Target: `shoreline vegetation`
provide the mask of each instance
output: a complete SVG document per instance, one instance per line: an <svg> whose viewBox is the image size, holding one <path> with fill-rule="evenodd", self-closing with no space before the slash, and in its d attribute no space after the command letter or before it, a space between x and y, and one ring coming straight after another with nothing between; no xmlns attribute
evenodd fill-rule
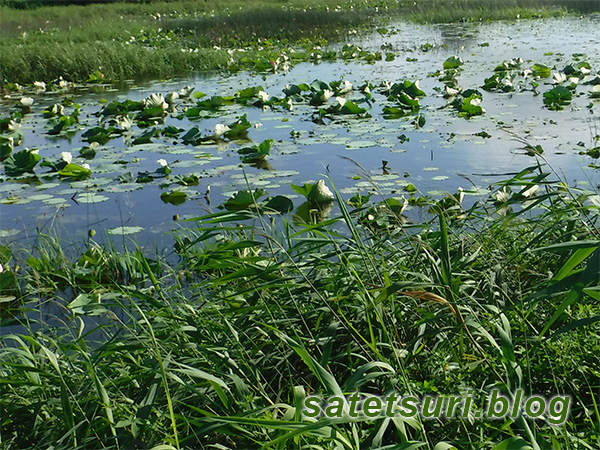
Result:
<svg viewBox="0 0 600 450"><path fill-rule="evenodd" d="M3 318L3 334L0 347L0 438L4 449L44 448L49 443L56 449L102 448L119 449L310 449L547 449L594 448L599 444L600 414L596 400L600 385L599 196L593 191L568 186L541 162L511 176L499 177L489 197L467 208L454 195L431 204L429 220L421 223L390 222L388 227L367 229L357 220L365 211L349 207L336 191L341 215L312 225L298 226L284 220L281 226L271 226L264 216L250 211L222 212L190 220L190 226L174 232L175 247L153 253L117 243L75 242L39 233L32 246L0 246ZM469 414L440 421L404 416L356 420L302 417L301 412L309 395L344 397L358 391L377 396L393 393L413 397L468 394L480 406L493 390L510 397L511 392L572 399L570 413L562 425L523 416L487 419L476 405Z"/></svg>
<svg viewBox="0 0 600 450"><path fill-rule="evenodd" d="M94 71L100 71L110 80L134 80L162 79L208 71L254 69L260 61L274 61L283 53L297 61L309 61L315 48L322 47L344 40L348 33L363 33L382 27L392 18L423 23L458 22L477 22L491 20L561 16L599 10L596 1L544 0L455 0L393 1L389 0L343 1L290 0L278 2L255 0L248 2L233 0L220 1L217 10L209 1L187 1L128 3L103 3L48 6L42 1L0 0L0 85L4 87L9 83L30 84L36 81L50 82L60 77L73 82L84 82Z"/></svg>

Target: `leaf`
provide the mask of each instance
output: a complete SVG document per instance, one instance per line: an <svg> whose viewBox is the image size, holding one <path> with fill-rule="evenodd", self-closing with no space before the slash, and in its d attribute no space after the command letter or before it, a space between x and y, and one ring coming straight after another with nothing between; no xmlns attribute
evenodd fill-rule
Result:
<svg viewBox="0 0 600 450"><path fill-rule="evenodd" d="M257 189L253 192L246 190L239 191L234 194L231 198L227 200L224 204L225 209L230 210L239 210L248 209L252 206L256 206L256 200L262 196L266 195L266 191L261 189Z"/></svg>
<svg viewBox="0 0 600 450"><path fill-rule="evenodd" d="M562 110L564 106L570 104L572 99L572 92L564 86L557 86L552 89L548 91L543 94L544 98L544 103L547 108L551 110Z"/></svg>
<svg viewBox="0 0 600 450"><path fill-rule="evenodd" d="M244 138L247 136L248 130L251 126L251 123L247 120L247 116L245 114L239 118L239 119L228 126L230 129L223 134L224 137L232 140L235 139Z"/></svg>
<svg viewBox="0 0 600 450"><path fill-rule="evenodd" d="M347 100L339 110L338 113L341 114L361 114L367 111L366 109L359 106L354 102Z"/></svg>
<svg viewBox="0 0 600 450"><path fill-rule="evenodd" d="M540 63L537 63L533 65L533 71L535 76L538 76L542 78L546 78L550 77L550 67L547 66Z"/></svg>
<svg viewBox="0 0 600 450"><path fill-rule="evenodd" d="M143 227L135 226L124 226L122 227L118 227L108 230L108 234L119 235L125 235L134 234L143 231L144 229Z"/></svg>
<svg viewBox="0 0 600 450"><path fill-rule="evenodd" d="M519 437L511 437L501 442L491 449L494 450L531 450L534 448L528 444L525 440Z"/></svg>
<svg viewBox="0 0 600 450"><path fill-rule="evenodd" d="M274 210L280 213L286 213L292 210L294 206L292 201L287 197L279 195L270 199L264 206L267 210L268 209Z"/></svg>
<svg viewBox="0 0 600 450"><path fill-rule="evenodd" d="M163 192L160 196L161 200L165 203L169 203L174 205L178 205L183 203L187 200L187 195L185 192L177 191L172 191L170 192Z"/></svg>
<svg viewBox="0 0 600 450"><path fill-rule="evenodd" d="M63 169L58 171L58 175L62 177L66 177L71 178L74 180L80 180L85 179L91 177L92 171L76 164L72 163L68 163Z"/></svg>
<svg viewBox="0 0 600 450"><path fill-rule="evenodd" d="M305 186L299 186L292 183L291 188L297 193L306 197L308 197L308 196L313 188L314 185L309 183L305 184L303 185Z"/></svg>
<svg viewBox="0 0 600 450"><path fill-rule="evenodd" d="M27 172L33 172L34 168L41 159L39 155L32 150L26 150L26 149L7 157L4 163L6 173L11 176L20 175Z"/></svg>
<svg viewBox="0 0 600 450"><path fill-rule="evenodd" d="M450 69L455 69L463 65L464 64L463 60L459 57L455 56L450 57L444 61L443 65L443 69L445 70Z"/></svg>
<svg viewBox="0 0 600 450"><path fill-rule="evenodd" d="M260 160L264 159L270 152L274 139L267 139L257 146L249 147L238 150L238 154L247 155L242 158L242 162L247 163L251 163Z"/></svg>

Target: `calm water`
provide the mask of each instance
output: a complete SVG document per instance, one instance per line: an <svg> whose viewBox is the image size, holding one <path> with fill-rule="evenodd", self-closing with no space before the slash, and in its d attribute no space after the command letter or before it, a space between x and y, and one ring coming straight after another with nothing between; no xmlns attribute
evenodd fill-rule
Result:
<svg viewBox="0 0 600 450"><path fill-rule="evenodd" d="M551 78L538 80L540 96L528 91L492 94L479 88L502 61L521 57L525 69L542 62L555 72L573 61L573 53L592 65L591 78L600 72L600 21L597 15L579 18L470 25L421 26L399 23L389 28L392 33L349 40L369 50L379 50L383 46L396 54L395 60L372 64L342 61L298 64L285 73L264 76L251 74L219 75L122 89L78 90L74 99L81 107L82 130L69 139L48 137L41 111L66 97L65 93L42 93L35 95L34 113L26 115L22 125L24 143L14 150L37 147L42 158L57 159L62 151L71 151L75 157L86 143L80 139L83 131L99 122L94 114L102 108L101 100L145 99L151 92L166 94L188 85L208 95L232 95L241 88L262 85L268 94L281 97L285 84L310 83L317 78L330 83L343 77L357 87L368 81L376 86L385 81L419 80L427 96L421 100L426 126L417 130L409 119L384 120L381 112L386 98L376 93L370 119L341 118L325 125L315 125L310 119L315 108L305 105L294 106L292 111L236 106L227 107L213 117L197 121L168 117L165 123L189 130L194 125L208 133L217 125L230 123L244 113L254 126L248 134L254 145L270 138L276 141L268 160L274 171L261 170L242 164L236 150L248 144L227 143L194 147L182 144L180 139L155 138L153 144L131 145L121 136L98 148L96 158L88 162L93 172L91 179L79 182L62 181L42 167L36 167L37 180L9 180L0 171L0 231L2 240L25 240L39 229L43 231L57 230L70 239L86 236L89 228L97 229L99 240L106 231L120 226L141 227L144 231L131 235L142 245L153 244L160 235L182 225L172 217L189 218L207 214L239 189L262 187L271 195L288 195L297 207L304 201L291 190L290 183L301 184L325 178L327 166L334 184L346 197L376 189L378 196L407 196L402 187L412 182L422 194L440 196L461 187L485 198L496 174L514 172L536 161L523 153L519 137L544 148L544 156L553 170L571 184L595 189L599 181L598 170L588 166L595 160L578 154L582 144L589 148L594 145L593 136L600 133L599 102L589 98L590 85L580 85L571 105L560 111L544 109L542 93L550 89ZM458 78L461 87L481 89L486 114L469 120L461 118L451 108L439 109L447 103L438 90L444 86L433 73L453 54L465 60ZM166 159L173 171L171 176L196 174L201 176L200 185L186 188L176 185L161 188L162 179L146 184L134 183L138 172L156 170L158 159ZM174 205L161 202L160 193L171 190L185 191L189 197L184 204ZM2 104L3 117L17 96ZM120 183L117 179L131 173L134 182ZM209 184L211 188L209 205L203 196ZM389 173L381 171L382 160L388 161ZM137 136L143 131L134 126L131 131ZM357 89L348 98L361 98ZM363 172L351 160L342 157L350 158L367 170ZM492 138L476 136L481 130ZM404 142L397 138L403 134L410 139ZM295 139L290 131L301 132ZM114 164L119 159L127 164Z"/></svg>

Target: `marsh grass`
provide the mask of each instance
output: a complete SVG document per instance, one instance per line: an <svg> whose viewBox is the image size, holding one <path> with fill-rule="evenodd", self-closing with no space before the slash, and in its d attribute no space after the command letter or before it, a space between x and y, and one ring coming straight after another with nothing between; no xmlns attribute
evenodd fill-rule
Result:
<svg viewBox="0 0 600 450"><path fill-rule="evenodd" d="M382 26L392 18L426 22L481 21L562 15L571 12L597 10L597 2L571 2L560 0L466 0L444 1L442 8L439 1L407 2L383 1L351 2L304 0L291 0L276 3L259 0L244 2L238 0L220 1L217 10L211 2L187 1L50 6L27 9L15 9L0 5L0 83L50 81L61 76L72 81L85 81L91 72L100 70L115 80L126 78L163 78L210 70L223 70L227 67L252 68L256 59L273 59L283 51L309 49L343 39L351 29L358 32ZM236 54L232 64L226 50L239 48L250 51L242 57ZM295 58L301 60L310 58L310 51L296 53Z"/></svg>
<svg viewBox="0 0 600 450"><path fill-rule="evenodd" d="M177 448L319 448L372 449L411 443L429 448L479 448L506 445L519 435L522 448L577 448L582 441L594 444L600 428L600 416L595 398L600 387L598 268L600 264L597 194L567 186L539 165L495 182L496 189L510 189L514 194L501 203L483 200L470 207L433 205L430 222L369 231L356 223L363 210L349 210L337 193L341 215L324 223L300 226L284 221L278 228L251 212L224 212L197 218L176 233L173 254L162 257L120 247L83 242L66 251L64 241L41 236L33 251L15 248L1 252L5 268L18 271L24 312L11 320L21 325L11 334L3 333L0 349L0 415L3 421L0 436L4 448L93 448L151 448L165 443ZM523 419L487 422L473 418L454 418L441 427L437 421L376 419L371 421L303 421L298 410L307 394L332 395L359 391L375 393L456 394L472 388L479 403L493 387L547 395L572 395L574 401L568 422L559 427ZM535 197L522 196L532 185L541 186ZM41 313L53 304L60 305L54 317Z"/></svg>

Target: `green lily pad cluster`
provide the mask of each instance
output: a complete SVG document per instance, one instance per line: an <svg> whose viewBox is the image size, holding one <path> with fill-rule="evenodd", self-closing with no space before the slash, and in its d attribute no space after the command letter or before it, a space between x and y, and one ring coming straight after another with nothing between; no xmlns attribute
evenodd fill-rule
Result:
<svg viewBox="0 0 600 450"><path fill-rule="evenodd" d="M245 114L238 119L227 125L219 124L217 125L213 134L203 134L199 127L194 127L187 131L181 138L184 144L200 145L209 142L216 142L223 139L234 140L247 138L248 132L252 125L247 119L247 115Z"/></svg>
<svg viewBox="0 0 600 450"><path fill-rule="evenodd" d="M472 117L481 115L485 113L485 110L481 107L482 95L479 91L472 89L468 89L461 92L449 105L458 111L458 116L468 119Z"/></svg>
<svg viewBox="0 0 600 450"><path fill-rule="evenodd" d="M387 96L389 102L393 102L398 106L387 106L383 108L384 119L394 119L408 115L418 113L421 107L419 99L426 96L425 92L421 90L417 80L413 82L406 80L401 83L394 83L390 86L386 86L382 93Z"/></svg>
<svg viewBox="0 0 600 450"><path fill-rule="evenodd" d="M251 164L263 161L270 152L274 141L273 139L267 139L260 144L250 147L246 147L238 150L238 152L241 156L243 163L247 163Z"/></svg>
<svg viewBox="0 0 600 450"><path fill-rule="evenodd" d="M562 110L563 108L571 103L573 95L571 91L567 88L562 86L557 86L543 94L544 100L544 104L548 109L553 110Z"/></svg>
<svg viewBox="0 0 600 450"><path fill-rule="evenodd" d="M461 72L464 62L461 57L455 56L451 56L444 61L443 65L443 69L432 74L429 76L435 76L439 77L439 80L448 86L454 88L458 87L457 77Z"/></svg>
<svg viewBox="0 0 600 450"><path fill-rule="evenodd" d="M349 44L345 44L341 50L339 55L341 59L346 60L361 60L365 61L369 63L373 63L377 61L381 61L383 58L382 52L376 51L375 52L366 50L357 45ZM386 56L386 60L390 61L393 60L391 57Z"/></svg>
<svg viewBox="0 0 600 450"><path fill-rule="evenodd" d="M295 212L294 219L304 223L312 223L322 221L331 209L334 198L334 195L326 185L324 180L320 180L316 183L307 183L302 186L291 184L291 188L296 192L306 198L306 202L299 206ZM294 207L292 200L285 196L279 195L272 197L268 197L262 201L257 201L268 194L265 190L258 188L253 191L247 190L241 190L237 192L219 207L232 211L250 210L263 213L274 212L283 214L292 211Z"/></svg>
<svg viewBox="0 0 600 450"><path fill-rule="evenodd" d="M12 155L14 147L20 145L23 139L23 135L20 130L21 124L22 114L18 112L13 112L10 116L0 119L0 162L4 161Z"/></svg>
<svg viewBox="0 0 600 450"><path fill-rule="evenodd" d="M255 189L254 191L242 190L237 192L222 205L222 208L232 211L249 210L260 212L270 212L287 213L293 209L293 203L289 198L280 195L271 197L264 201L258 203L258 199L268 194L264 189Z"/></svg>

